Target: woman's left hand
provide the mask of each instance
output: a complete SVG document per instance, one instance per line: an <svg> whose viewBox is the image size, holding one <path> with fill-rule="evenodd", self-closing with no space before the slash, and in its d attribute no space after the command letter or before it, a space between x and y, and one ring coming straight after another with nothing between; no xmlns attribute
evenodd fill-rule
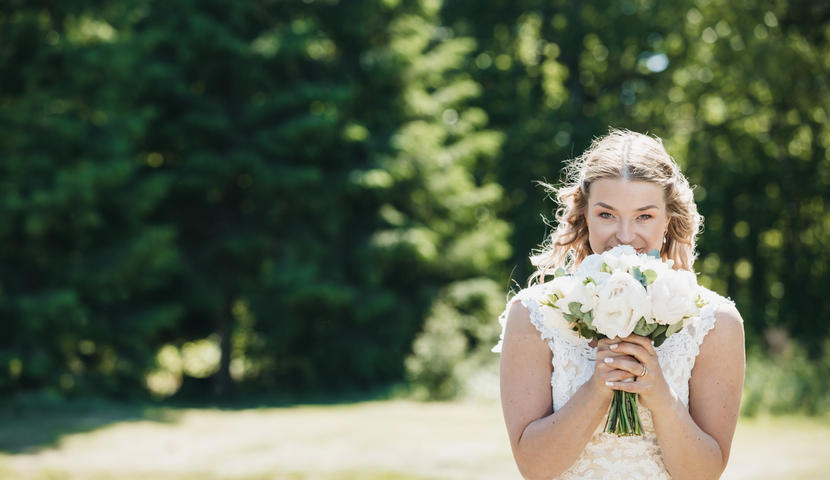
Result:
<svg viewBox="0 0 830 480"><path fill-rule="evenodd" d="M668 384L662 372L654 346L649 338L633 334L619 340L616 344L612 344L609 348L621 357L608 357L605 361L614 368L629 372L636 377L635 382L607 382L606 384L609 388L639 394L640 401L643 406L653 411L657 406L669 404L674 396L674 392ZM626 359L625 356L632 357L637 360Z"/></svg>

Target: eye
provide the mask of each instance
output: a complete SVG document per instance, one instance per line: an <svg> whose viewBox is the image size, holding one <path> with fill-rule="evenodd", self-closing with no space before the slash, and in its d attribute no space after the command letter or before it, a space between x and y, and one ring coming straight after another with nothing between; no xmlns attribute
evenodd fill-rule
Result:
<svg viewBox="0 0 830 480"><path fill-rule="evenodd" d="M652 218L652 215L650 214L643 214L638 217L639 220L647 220Z"/></svg>
<svg viewBox="0 0 830 480"><path fill-rule="evenodd" d="M598 216L605 219L609 219L613 218L613 215L608 212L600 212Z"/></svg>

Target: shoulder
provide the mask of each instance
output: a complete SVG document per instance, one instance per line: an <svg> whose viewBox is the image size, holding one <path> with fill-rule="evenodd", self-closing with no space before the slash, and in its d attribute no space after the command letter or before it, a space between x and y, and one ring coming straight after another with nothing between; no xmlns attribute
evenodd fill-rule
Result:
<svg viewBox="0 0 830 480"><path fill-rule="evenodd" d="M537 284L525 288L517 292L508 300L504 314L508 323L511 321L525 323L530 323L535 315L539 308L539 302L542 297L543 289L543 285Z"/></svg>
<svg viewBox="0 0 830 480"><path fill-rule="evenodd" d="M708 299L712 304L713 325L700 346L700 355L704 357L720 357L724 355L743 355L744 349L744 321L734 303L729 299L707 289L704 289Z"/></svg>
<svg viewBox="0 0 830 480"><path fill-rule="evenodd" d="M505 331L505 335L531 335L538 339L540 338L545 339L550 338L552 334L544 325L540 305L540 301L544 299L545 284L538 284L526 288L519 291L509 300L504 313Z"/></svg>
<svg viewBox="0 0 830 480"><path fill-rule="evenodd" d="M537 298L537 285L519 292L509 300L502 319L503 325L503 332L501 348L502 356L515 359L520 357L524 362L543 357L548 357L551 353L547 345L547 341L552 335L543 325L542 317Z"/></svg>
<svg viewBox="0 0 830 480"><path fill-rule="evenodd" d="M497 353L501 352L506 339L514 337L518 335L525 336L532 334L539 338L538 330L540 323L541 313L539 309L539 303L543 290L543 285L532 285L517 292L510 296L503 312L498 318L502 328L502 333L499 343L491 350Z"/></svg>

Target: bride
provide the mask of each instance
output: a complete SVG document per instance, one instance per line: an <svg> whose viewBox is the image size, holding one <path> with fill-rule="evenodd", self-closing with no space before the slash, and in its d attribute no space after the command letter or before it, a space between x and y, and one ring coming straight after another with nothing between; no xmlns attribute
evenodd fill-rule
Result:
<svg viewBox="0 0 830 480"><path fill-rule="evenodd" d="M678 268L692 270L700 221L689 184L658 139L626 130L612 130L607 136L597 139L585 153L569 165L567 183L556 191L559 204L556 227L540 253L530 258L537 269L526 288L511 298L502 317L503 338L494 351L501 351L500 374L502 408L513 454L521 474L528 479L718 479L726 467L739 411L745 365L743 322L732 301L703 288L706 304L699 317L656 349L647 338L635 335L593 342L544 327L539 306L545 278L560 266L571 272L585 256L628 244L641 253L657 249ZM622 437L603 432L603 428L614 390L637 393L644 436Z"/></svg>

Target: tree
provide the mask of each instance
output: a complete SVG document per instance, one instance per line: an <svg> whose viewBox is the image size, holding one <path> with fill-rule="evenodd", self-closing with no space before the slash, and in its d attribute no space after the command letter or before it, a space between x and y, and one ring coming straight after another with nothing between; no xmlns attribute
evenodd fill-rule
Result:
<svg viewBox="0 0 830 480"><path fill-rule="evenodd" d="M169 227L150 222L149 214L167 193L169 177L146 178L139 174L144 159L133 145L148 120L147 110L134 107L132 71L138 67L137 56L123 45L117 28L128 11L112 4L96 15L81 1L50 10L21 6L0 17L0 79L0 123L5 131L0 143L3 153L0 243L2 259L2 308L7 334L0 336L0 364L11 374L0 376L0 389L23 392L38 390L57 395L94 391L123 396L141 390L142 372L151 364L155 346L164 332L174 327L183 311L167 289L179 265L174 233Z"/></svg>

